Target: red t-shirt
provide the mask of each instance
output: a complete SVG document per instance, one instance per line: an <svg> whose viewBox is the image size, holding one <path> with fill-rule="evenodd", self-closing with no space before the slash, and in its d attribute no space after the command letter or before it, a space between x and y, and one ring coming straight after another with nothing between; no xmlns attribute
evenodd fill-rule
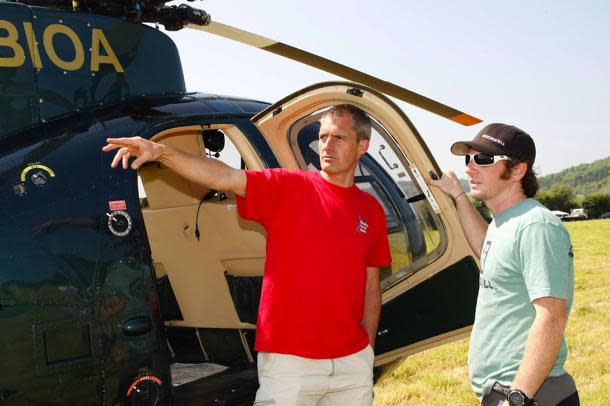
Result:
<svg viewBox="0 0 610 406"><path fill-rule="evenodd" d="M266 262L257 324L255 349L259 351L291 354L309 358L335 358L351 354L363 349L368 343L367 333L360 325L364 311L364 301L367 267L382 267L391 264L384 211L374 197L356 187L343 188L326 181L318 171L288 171L284 169L271 169L262 171L246 171L247 179L246 197L237 199L240 217L261 223L267 231Z"/></svg>

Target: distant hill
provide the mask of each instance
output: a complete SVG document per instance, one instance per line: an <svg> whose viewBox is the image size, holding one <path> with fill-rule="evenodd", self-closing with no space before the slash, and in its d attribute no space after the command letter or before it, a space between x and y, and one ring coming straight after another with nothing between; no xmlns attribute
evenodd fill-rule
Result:
<svg viewBox="0 0 610 406"><path fill-rule="evenodd" d="M559 172L540 177L539 181L541 188L547 189L553 185L561 183L566 184L572 187L576 195L580 194L587 195L593 193L603 193L610 194L610 155L609 157L596 161L568 168Z"/></svg>

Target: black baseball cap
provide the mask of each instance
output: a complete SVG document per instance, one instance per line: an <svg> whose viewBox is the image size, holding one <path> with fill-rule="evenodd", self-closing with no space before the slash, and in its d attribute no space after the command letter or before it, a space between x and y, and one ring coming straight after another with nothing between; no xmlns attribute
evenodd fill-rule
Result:
<svg viewBox="0 0 610 406"><path fill-rule="evenodd" d="M451 152L456 155L465 155L470 149L474 149L489 155L504 155L518 160L527 162L531 169L534 162L536 154L535 144L531 137L524 131L514 126L500 123L493 123L486 126L474 137L472 141L458 141L451 146Z"/></svg>

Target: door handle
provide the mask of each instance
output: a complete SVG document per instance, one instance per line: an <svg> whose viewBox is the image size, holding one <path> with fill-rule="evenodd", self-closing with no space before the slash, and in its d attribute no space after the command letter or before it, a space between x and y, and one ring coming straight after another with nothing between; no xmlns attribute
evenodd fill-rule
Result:
<svg viewBox="0 0 610 406"><path fill-rule="evenodd" d="M152 330L153 325L151 319L147 315L142 317L137 317L125 320L123 323L123 333L128 336L135 336L144 334Z"/></svg>
<svg viewBox="0 0 610 406"><path fill-rule="evenodd" d="M379 146L379 149L378 154L380 155L384 162L390 170L393 170L398 168L398 164L397 163L391 164L390 163L382 153L382 149L383 150L387 147L383 144Z"/></svg>

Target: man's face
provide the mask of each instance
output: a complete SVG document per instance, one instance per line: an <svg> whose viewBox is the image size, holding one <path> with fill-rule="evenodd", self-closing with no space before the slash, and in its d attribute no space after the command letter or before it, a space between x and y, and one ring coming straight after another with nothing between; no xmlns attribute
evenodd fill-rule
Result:
<svg viewBox="0 0 610 406"><path fill-rule="evenodd" d="M367 151L369 142L368 140L357 140L357 134L353 127L352 118L350 114L344 114L342 115L329 117L321 121L318 144L319 150L321 167L323 171L330 175L342 175L354 170L360 157Z"/></svg>
<svg viewBox="0 0 610 406"><path fill-rule="evenodd" d="M471 190L471 195L474 199L485 202L493 199L498 196L509 187L510 180L502 176L505 170L506 161L499 161L493 165L485 166L477 166L471 158L466 168L466 172ZM469 153L474 154L480 151L470 149Z"/></svg>

